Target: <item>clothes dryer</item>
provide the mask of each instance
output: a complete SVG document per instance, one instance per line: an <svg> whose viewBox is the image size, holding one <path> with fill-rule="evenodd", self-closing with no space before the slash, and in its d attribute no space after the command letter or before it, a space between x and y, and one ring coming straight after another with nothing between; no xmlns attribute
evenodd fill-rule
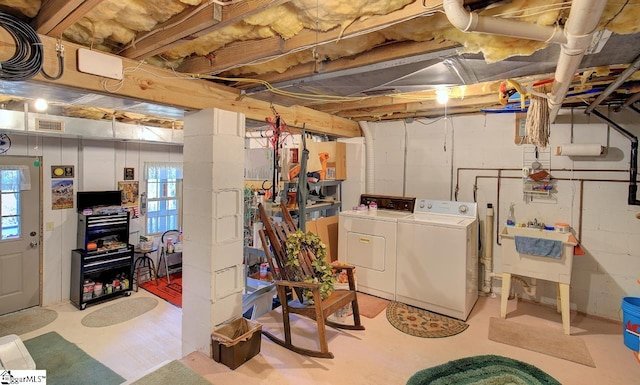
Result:
<svg viewBox="0 0 640 385"><path fill-rule="evenodd" d="M416 198L387 196L361 195L361 201L363 209L343 211L339 215L338 258L356 267L357 290L369 294L395 301L397 230L398 220L412 214ZM372 202L376 203L378 209L368 209Z"/></svg>

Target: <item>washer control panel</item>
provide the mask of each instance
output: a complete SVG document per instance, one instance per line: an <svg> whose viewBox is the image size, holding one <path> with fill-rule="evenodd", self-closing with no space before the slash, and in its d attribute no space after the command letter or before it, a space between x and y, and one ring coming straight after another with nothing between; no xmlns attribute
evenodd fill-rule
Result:
<svg viewBox="0 0 640 385"><path fill-rule="evenodd" d="M414 212L419 213L427 213L452 215L476 218L477 213L477 203L470 202L446 201L427 199L417 199L416 202Z"/></svg>

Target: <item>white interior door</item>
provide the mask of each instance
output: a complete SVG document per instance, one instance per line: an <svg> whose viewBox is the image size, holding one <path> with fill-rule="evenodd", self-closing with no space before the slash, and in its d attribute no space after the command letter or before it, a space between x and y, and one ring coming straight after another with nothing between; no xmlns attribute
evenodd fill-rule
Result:
<svg viewBox="0 0 640 385"><path fill-rule="evenodd" d="M35 306L40 305L40 240L40 169L34 166L34 157L0 156L0 315Z"/></svg>

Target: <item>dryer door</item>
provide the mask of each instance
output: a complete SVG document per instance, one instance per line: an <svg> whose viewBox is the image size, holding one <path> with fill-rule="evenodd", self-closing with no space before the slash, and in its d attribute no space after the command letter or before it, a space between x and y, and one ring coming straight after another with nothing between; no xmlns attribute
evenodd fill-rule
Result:
<svg viewBox="0 0 640 385"><path fill-rule="evenodd" d="M386 247L385 242L385 238L380 236L355 232L347 232L347 246L348 263L361 267L379 271L384 271L385 267L385 253Z"/></svg>

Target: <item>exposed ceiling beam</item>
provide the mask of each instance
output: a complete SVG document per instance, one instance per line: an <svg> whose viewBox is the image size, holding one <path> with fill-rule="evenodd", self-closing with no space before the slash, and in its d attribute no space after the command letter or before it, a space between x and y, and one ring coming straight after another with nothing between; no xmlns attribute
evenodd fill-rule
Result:
<svg viewBox="0 0 640 385"><path fill-rule="evenodd" d="M104 0L50 0L44 2L39 12L31 25L38 33L53 37L58 37L62 36L63 32L83 17L90 11L97 6Z"/></svg>
<svg viewBox="0 0 640 385"><path fill-rule="evenodd" d="M40 74L28 81L55 86L83 90L88 92L127 98L192 110L215 108L244 113L247 118L264 122L266 117L273 116L272 106L290 127L300 127L304 125L308 131L327 134L331 136L346 137L360 136L360 129L357 122L298 106L284 107L246 97L241 98L240 91L205 80L176 77L176 73L127 59L123 59L123 66L130 71L125 71L122 83L78 71L76 67L78 49L84 47L76 44L65 42L64 75L56 81L47 79ZM15 49L15 42L6 34L0 34L0 57L10 57ZM58 61L56 55L46 55L44 59L44 69L51 72L57 69ZM55 52L56 39L41 34L41 38L45 52Z"/></svg>
<svg viewBox="0 0 640 385"><path fill-rule="evenodd" d="M315 109L332 114L345 117L360 117L362 111L386 113L399 107L406 111L408 105L417 103L417 105L422 107L431 106L438 109L442 115L442 106L438 104L435 90L422 91L410 93L393 95L372 97L357 101L348 101L337 103L328 103L310 106ZM450 89L448 106L454 107L464 104L476 105L474 104L500 106L498 96L499 80L471 85L454 87ZM417 110L415 106L412 110Z"/></svg>
<svg viewBox="0 0 640 385"><path fill-rule="evenodd" d="M382 15L357 20L344 29L337 28L324 32L319 32L306 29L289 39L285 40L280 37L275 37L259 40L255 40L242 43L242 52L238 48L239 43L231 44L213 52L214 56L213 62L202 56L187 58L179 68L179 72L192 73L218 73L231 67L248 64L246 56L247 52L252 52L254 57L276 57L305 47L309 47L348 38L364 32L373 30L397 23L403 20L419 17L427 12L423 2L437 4L441 1L426 0L424 1L416 1L397 11Z"/></svg>
<svg viewBox="0 0 640 385"><path fill-rule="evenodd" d="M136 36L135 41L123 49L119 54L125 57L141 60L161 53L170 49L175 46L218 29L237 23L244 18L291 1L292 0L251 0L224 6L209 2L199 6L186 9L181 13L158 25L152 30Z"/></svg>

